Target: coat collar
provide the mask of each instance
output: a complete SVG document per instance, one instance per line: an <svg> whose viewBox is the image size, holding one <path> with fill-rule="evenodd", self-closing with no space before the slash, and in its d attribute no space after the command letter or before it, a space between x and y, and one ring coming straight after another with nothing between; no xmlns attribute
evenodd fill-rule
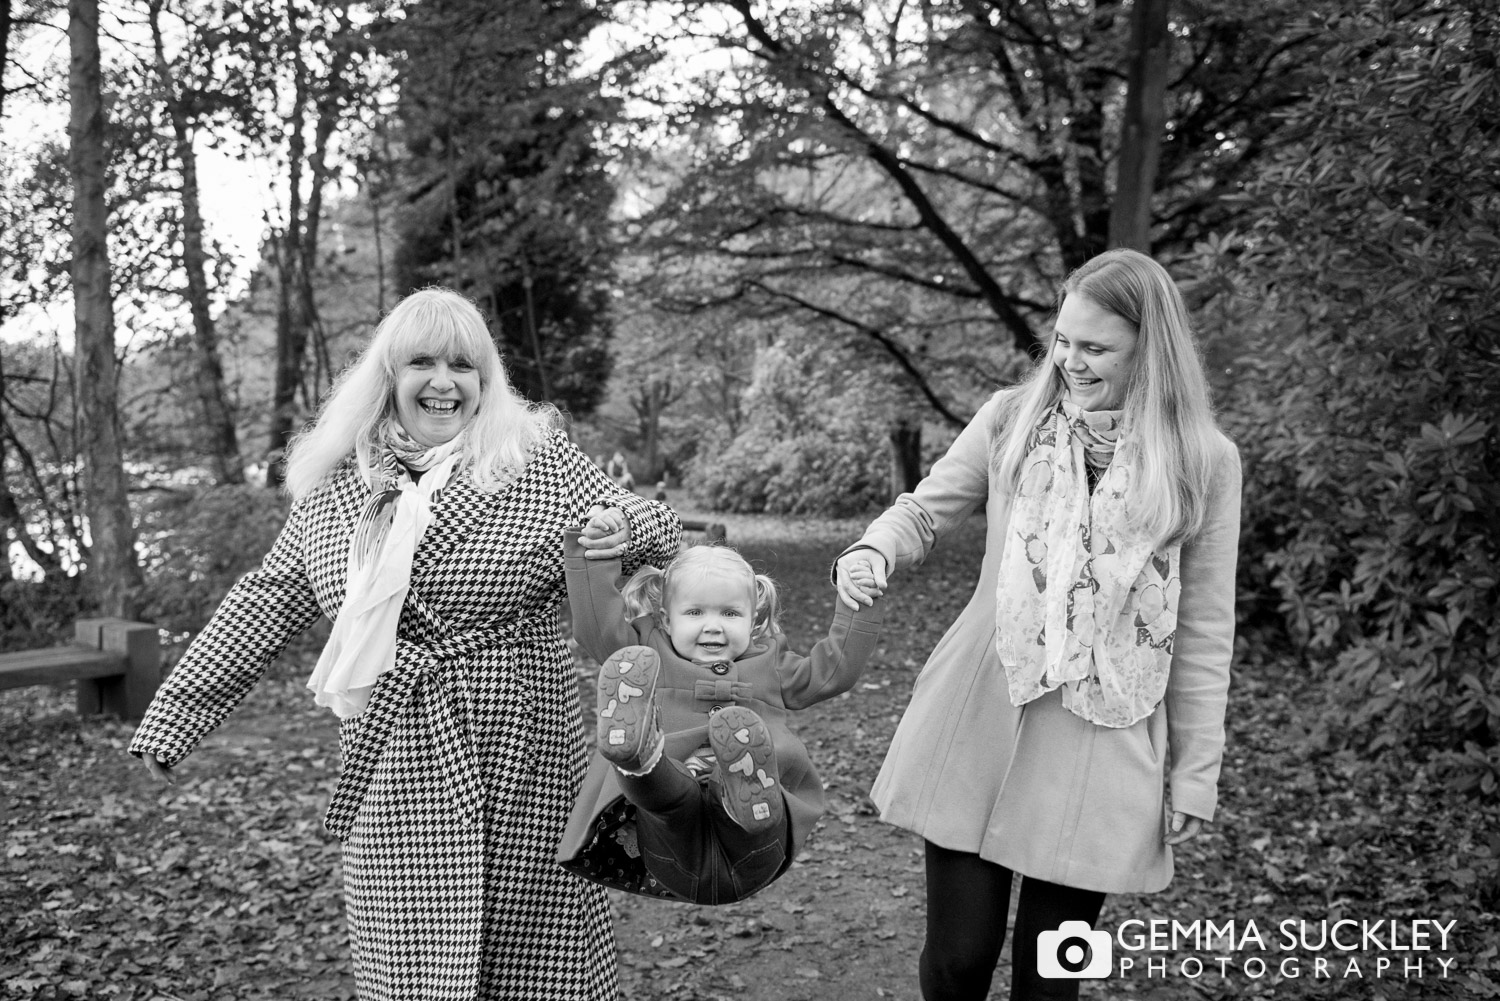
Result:
<svg viewBox="0 0 1500 1001"><path fill-rule="evenodd" d="M484 520L502 491L492 494L484 492L476 486L467 466L456 471L433 505L432 519L415 552L412 567L413 580L425 575L442 564ZM329 487L329 500L346 539L351 536L361 511L372 495L371 487L359 474L353 463L349 463L343 472Z"/></svg>

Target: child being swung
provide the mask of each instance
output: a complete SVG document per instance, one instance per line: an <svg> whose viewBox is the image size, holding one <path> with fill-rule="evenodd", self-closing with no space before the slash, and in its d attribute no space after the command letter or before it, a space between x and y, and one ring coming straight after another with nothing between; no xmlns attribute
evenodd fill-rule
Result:
<svg viewBox="0 0 1500 1001"><path fill-rule="evenodd" d="M575 635L582 649L601 663L597 750L558 851L563 866L597 882L639 893L706 904L733 903L761 889L784 872L826 807L822 784L802 743L788 727L788 713L848 691L864 671L879 633L880 603L853 611L838 602L829 632L806 657L790 651L776 621L777 598L774 584L727 546L697 546L684 550L661 571L644 567L620 591L618 560L585 560L577 529L564 536L566 578ZM583 531L591 537L610 530L599 516ZM868 593L876 593L872 573L864 581Z"/></svg>

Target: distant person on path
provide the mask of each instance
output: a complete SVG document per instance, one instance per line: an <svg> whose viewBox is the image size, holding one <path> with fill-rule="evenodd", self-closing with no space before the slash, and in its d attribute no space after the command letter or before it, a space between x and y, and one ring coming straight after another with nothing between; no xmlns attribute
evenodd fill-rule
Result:
<svg viewBox="0 0 1500 1001"><path fill-rule="evenodd" d="M646 560L666 561L679 545L680 523L669 509L622 491L555 428L551 411L529 405L512 390L484 320L467 298L432 288L402 300L380 324L364 356L343 374L315 421L290 447L286 483L296 503L260 569L241 577L156 696L130 747L156 776L171 781L171 769L234 708L291 639L324 614L333 620L332 634L309 683L316 700L339 716L343 766L324 824L342 841L342 869L358 997L366 1001L562 998L613 1001L617 995L616 961L605 892L556 866L555 849L586 766L573 660L559 632L558 608L566 586L556 540L563 527L609 509L619 530L585 539L586 556L635 569Z"/></svg>
<svg viewBox="0 0 1500 1001"><path fill-rule="evenodd" d="M901 496L835 564L835 583L850 608L871 600L852 571L869 561L881 591L888 572L921 563L942 535L963 527L980 503L986 514L985 556L975 594L934 650L919 677L872 793L885 821L920 834L926 841L927 935L918 973L926 1001L985 999L1005 939L1012 874L1022 875L1013 946L1012 999L1077 998L1078 979L1047 977L1080 969L1078 956L1038 955L1038 934L1071 921L1095 923L1106 893L1159 892L1173 877L1172 848L1197 835L1214 814L1232 646L1241 475L1237 450L1215 427L1206 381L1180 293L1162 266L1138 252L1117 249L1077 268L1064 284L1048 354L1025 384L995 393L912 493Z"/></svg>
<svg viewBox="0 0 1500 1001"><path fill-rule="evenodd" d="M790 651L777 622L778 598L774 584L727 546L688 547L661 571L643 567L619 590L619 566L612 560L587 560L586 541L616 536L622 515L611 509L563 537L575 636L583 650L603 663L597 684L597 751L557 856L571 870L611 887L703 904L730 904L761 890L784 872L826 808L822 783L804 746L789 727L789 713L848 691L864 671L878 635L881 615L874 605L837 606L829 632L806 657ZM851 586L874 588L872 570L851 565Z"/></svg>
<svg viewBox="0 0 1500 1001"><path fill-rule="evenodd" d="M626 458L620 451L616 451L611 458L606 466L606 472L618 485L629 491L633 491L635 486L635 478L631 472Z"/></svg>

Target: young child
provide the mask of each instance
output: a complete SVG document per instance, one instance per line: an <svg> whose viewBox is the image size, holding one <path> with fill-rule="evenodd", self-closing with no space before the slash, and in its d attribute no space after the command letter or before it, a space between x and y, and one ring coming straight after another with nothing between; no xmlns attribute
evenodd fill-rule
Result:
<svg viewBox="0 0 1500 1001"><path fill-rule="evenodd" d="M646 566L619 590L619 560L585 560L577 529L564 533L566 578L575 635L583 650L599 661L597 750L559 848L559 862L579 875L627 891L705 904L732 903L759 891L784 872L826 807L823 787L804 746L788 727L788 714L849 690L863 672L879 632L880 603L853 612L838 602L830 631L806 657L790 652L778 626L776 586L727 546L696 546L686 549L661 570ZM609 533L605 513L583 530L595 538ZM859 580L868 593L876 594L872 570Z"/></svg>

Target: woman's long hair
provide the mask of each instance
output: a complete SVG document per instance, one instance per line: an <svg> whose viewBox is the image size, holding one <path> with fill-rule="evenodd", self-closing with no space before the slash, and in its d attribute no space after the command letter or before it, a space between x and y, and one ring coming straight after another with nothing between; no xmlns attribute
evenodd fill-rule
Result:
<svg viewBox="0 0 1500 1001"><path fill-rule="evenodd" d="M665 608L675 588L683 585L683 577L692 574L713 575L731 575L742 578L755 599L751 637L758 639L780 633L778 592L774 580L763 574L757 574L748 562L733 548L722 545L697 545L684 549L661 569L651 566L641 567L621 590L627 616L631 620L649 614L665 629Z"/></svg>
<svg viewBox="0 0 1500 1001"><path fill-rule="evenodd" d="M399 373L413 358L424 355L445 359L466 358L480 376L480 396L463 445L463 461L470 463L475 484L490 492L519 475L536 445L557 418L552 407L531 405L512 388L491 335L477 307L465 297L444 287L418 290L400 301L380 323L366 351L340 375L314 421L293 439L287 448L286 488L296 500L311 494L335 468L352 455L364 480L376 484L381 424L395 412L394 390Z"/></svg>
<svg viewBox="0 0 1500 1001"><path fill-rule="evenodd" d="M1134 524L1160 546L1182 543L1202 529L1216 443L1221 437L1213 416L1206 376L1181 293L1164 268L1151 258L1134 250L1120 249L1099 254L1075 270L1064 283L1057 304L1067 295L1078 295L1131 323L1137 334L1135 362L1126 386L1121 433L1122 448L1113 461L1130 463L1132 473L1127 509ZM991 428L993 480L999 490L1013 492L1035 427L1066 395L1066 385L1052 358L1056 335L1054 329L1031 376L1019 386L1002 390Z"/></svg>

